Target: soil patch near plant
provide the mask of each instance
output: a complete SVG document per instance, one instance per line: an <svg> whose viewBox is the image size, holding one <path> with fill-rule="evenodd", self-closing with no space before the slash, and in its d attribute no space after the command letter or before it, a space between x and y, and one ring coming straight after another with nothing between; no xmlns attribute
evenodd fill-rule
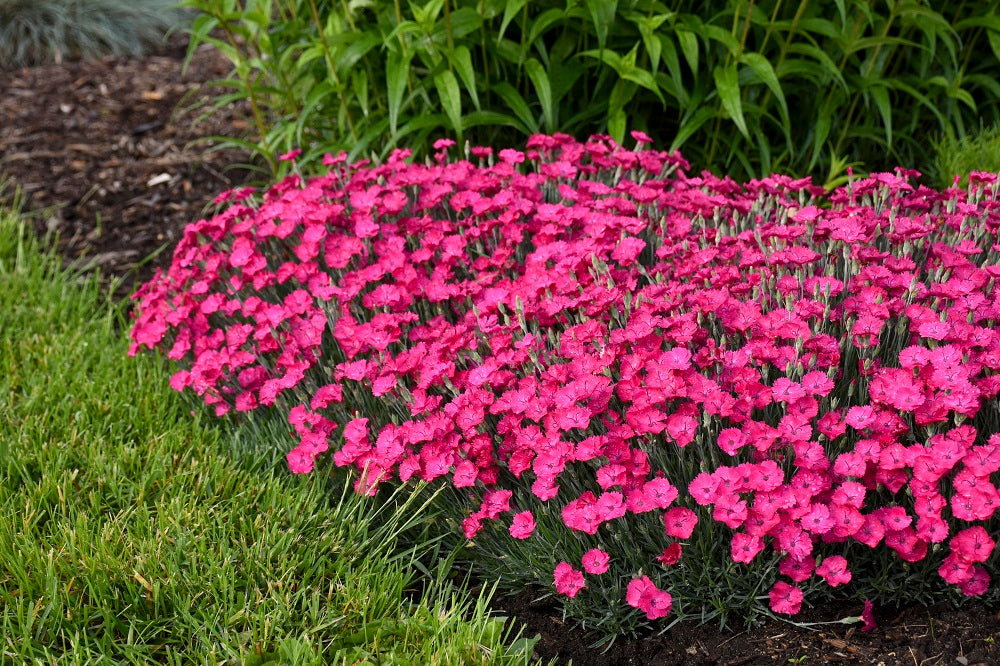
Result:
<svg viewBox="0 0 1000 666"><path fill-rule="evenodd" d="M121 279L120 296L151 276L155 266L166 266L186 224L204 216L213 197L220 191L248 182L254 174L236 166L249 160L241 151L219 150L199 140L211 136L242 134L248 127L248 110L237 103L206 121L196 122L198 113L175 110L220 93L204 83L225 76L229 65L209 48L198 50L186 75L181 73L186 41L177 36L159 52L142 58L112 58L0 71L0 175L22 190L37 233L59 235L58 249L67 262L90 264L108 278ZM948 606L875 609L880 628L865 634L856 626L834 624L808 629L772 619L747 629L681 623L660 634L637 640L618 639L605 649L592 647L599 637L572 629L544 590L526 590L515 596L495 598L494 610L515 619L527 636L540 635L536 656L578 666L617 665L826 663L904 665L961 664L1000 664L1000 612L972 602L957 610ZM829 622L861 613L861 600L806 609L794 619L798 622Z"/></svg>
<svg viewBox="0 0 1000 666"><path fill-rule="evenodd" d="M199 123L200 111L189 110L197 101L215 98L224 91L203 84L226 75L229 64L208 46L196 52L186 73L181 72L188 39L181 35L171 38L159 52L143 57L106 58L0 71L0 178L20 189L39 235L58 235L58 249L67 261L98 269L106 278L122 278L121 295L151 276L155 267L168 264L185 225L204 216L206 206L218 192L247 181L253 174L235 165L248 162L247 154L232 150L217 150L205 137L244 134L249 112L240 104L230 105L221 113Z"/></svg>

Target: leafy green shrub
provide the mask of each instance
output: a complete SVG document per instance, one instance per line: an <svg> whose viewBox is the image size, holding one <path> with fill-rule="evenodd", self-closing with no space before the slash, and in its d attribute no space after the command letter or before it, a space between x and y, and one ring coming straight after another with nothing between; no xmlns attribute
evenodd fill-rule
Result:
<svg viewBox="0 0 1000 666"><path fill-rule="evenodd" d="M946 138L936 145L937 159L934 172L937 183L941 188L952 185L955 177L959 176L959 182L962 187L967 186L970 172L981 171L1000 173L1000 125L996 125L978 134L967 136L962 139Z"/></svg>
<svg viewBox="0 0 1000 666"><path fill-rule="evenodd" d="M165 34L180 26L184 15L177 7L175 0L4 0L0 5L0 66L15 67L79 57L86 58L110 54L136 56L163 39Z"/></svg>
<svg viewBox="0 0 1000 666"><path fill-rule="evenodd" d="M425 2L334 2L327 0L188 0L184 4L199 11L191 46L213 42L234 64L231 97L251 100L257 133L249 142L276 172L275 154L304 147L303 164L343 148L353 157L404 146L420 151L428 136L444 134L480 145L513 145L532 133L562 131L581 137L605 131L620 143L629 129L643 130L669 149L682 149L694 166L741 177L772 173L812 174L830 182L851 162L882 170L898 165L922 167L934 160L927 133L965 135L973 123L1000 121L1000 87L993 78L1000 47L999 3L942 3L936 10L916 0L799 2L728 0L667 4L653 0L429 0Z"/></svg>

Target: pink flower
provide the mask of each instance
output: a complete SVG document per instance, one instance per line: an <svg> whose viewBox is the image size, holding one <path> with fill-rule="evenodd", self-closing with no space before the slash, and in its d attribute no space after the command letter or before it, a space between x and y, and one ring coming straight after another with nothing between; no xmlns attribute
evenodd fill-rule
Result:
<svg viewBox="0 0 1000 666"><path fill-rule="evenodd" d="M791 615L797 614L800 610L803 599L803 594L800 588L788 584L783 581L777 581L769 593L770 603L771 610L777 613Z"/></svg>
<svg viewBox="0 0 1000 666"><path fill-rule="evenodd" d="M869 600L866 599L864 603L864 607L860 617L864 624L861 631L868 632L877 628L877 623L874 616L873 607L873 603Z"/></svg>
<svg viewBox="0 0 1000 666"><path fill-rule="evenodd" d="M653 620L661 618L669 614L672 604L672 599L668 592L659 590L648 576L644 575L639 578L632 579L629 583L626 590L626 602L631 606L645 612L648 619Z"/></svg>
<svg viewBox="0 0 1000 666"><path fill-rule="evenodd" d="M966 562L975 563L985 562L993 551L996 542L989 535L985 528L978 525L963 529L954 536L950 541L951 550Z"/></svg>
<svg viewBox="0 0 1000 666"><path fill-rule="evenodd" d="M760 537L751 535L743 532L738 532L732 536L731 545L731 558L736 562L747 564L751 562L764 547L764 542Z"/></svg>
<svg viewBox="0 0 1000 666"><path fill-rule="evenodd" d="M698 521L697 515L691 510L685 507L672 507L664 513L663 519L667 535L674 538L681 539L686 539L690 537Z"/></svg>
<svg viewBox="0 0 1000 666"><path fill-rule="evenodd" d="M824 578L831 587L836 587L839 585L848 583L852 578L852 574L848 569L846 560L843 556L837 555L825 557L816 570L817 574Z"/></svg>
<svg viewBox="0 0 1000 666"><path fill-rule="evenodd" d="M531 511L523 511L516 514L513 518L512 524L509 529L509 533L515 538L520 539L526 539L530 537L536 528L536 524Z"/></svg>
<svg viewBox="0 0 1000 666"><path fill-rule="evenodd" d="M582 572L574 568L568 562L560 562L556 567L554 574L554 582L557 593L566 595L571 598L575 597L578 592L585 587L584 578Z"/></svg>
<svg viewBox="0 0 1000 666"><path fill-rule="evenodd" d="M677 563L681 559L682 553L682 547L680 543L675 541L670 544L662 551L661 555L656 558L658 562L666 566L671 566Z"/></svg>
<svg viewBox="0 0 1000 666"><path fill-rule="evenodd" d="M609 569L610 556L605 551L595 548L586 552L582 559L584 570L588 573L597 575L605 573Z"/></svg>

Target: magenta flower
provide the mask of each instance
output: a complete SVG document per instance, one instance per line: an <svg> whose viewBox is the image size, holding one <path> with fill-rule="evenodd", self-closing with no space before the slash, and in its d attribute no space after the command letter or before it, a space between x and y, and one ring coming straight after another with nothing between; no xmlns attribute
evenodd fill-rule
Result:
<svg viewBox="0 0 1000 666"><path fill-rule="evenodd" d="M566 562L560 562L556 567L554 574L554 582L557 593L565 595L571 598L575 597L581 589L585 588L583 573L576 569Z"/></svg>
<svg viewBox="0 0 1000 666"><path fill-rule="evenodd" d="M605 573L609 569L610 556L605 551L595 548L586 552L582 559L584 570L588 573L597 575Z"/></svg>
<svg viewBox="0 0 1000 666"><path fill-rule="evenodd" d="M648 576L643 575L639 578L632 579L629 583L626 590L626 602L631 606L645 612L648 620L654 620L668 615L672 606L672 598L669 593L659 590Z"/></svg>
<svg viewBox="0 0 1000 666"><path fill-rule="evenodd" d="M523 511L518 513L513 517L512 524L509 529L509 533L515 538L520 539L526 539L530 537L536 528L536 524L533 516L530 511Z"/></svg>
<svg viewBox="0 0 1000 666"><path fill-rule="evenodd" d="M681 560L682 552L682 547L680 543L675 541L669 544L656 559L659 562L665 566L672 566Z"/></svg>
<svg viewBox="0 0 1000 666"><path fill-rule="evenodd" d="M861 631L868 632L877 628L877 623L874 616L873 607L873 603L869 600L866 599L864 603L864 607L860 617L864 624Z"/></svg>
<svg viewBox="0 0 1000 666"><path fill-rule="evenodd" d="M800 610L803 599L803 594L800 588L788 584L782 581L777 581L769 593L770 603L771 609L777 613L791 615L797 614Z"/></svg>

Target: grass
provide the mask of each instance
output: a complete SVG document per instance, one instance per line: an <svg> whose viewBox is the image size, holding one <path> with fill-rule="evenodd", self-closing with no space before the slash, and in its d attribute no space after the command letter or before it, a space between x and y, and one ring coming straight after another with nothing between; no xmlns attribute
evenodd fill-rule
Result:
<svg viewBox="0 0 1000 666"><path fill-rule="evenodd" d="M138 55L165 39L166 34L185 25L187 17L177 8L176 0L0 0L0 68L37 64L50 61L60 62L66 58L97 57L110 54L121 55Z"/></svg>
<svg viewBox="0 0 1000 666"><path fill-rule="evenodd" d="M0 213L0 499L0 663L342 664L500 664L528 662L534 642L512 637L502 618L489 618L486 599L448 581L449 557L436 558L433 540L407 548L399 535L418 528L427 517L427 493L369 499L353 495L344 479L331 474L289 476L281 458L281 427L266 422L236 429L205 423L167 385L168 369L155 357L126 358L123 309L107 300L97 280L64 272L53 255L42 253L14 212ZM417 576L418 565L431 577Z"/></svg>
<svg viewBox="0 0 1000 666"><path fill-rule="evenodd" d="M959 176L959 185L963 188L967 187L969 174L973 171L982 171L996 173L1000 172L1000 124L983 129L976 134L971 134L963 139L945 138L936 144L937 160L932 169L934 173L937 186L943 188L951 186L955 177Z"/></svg>

